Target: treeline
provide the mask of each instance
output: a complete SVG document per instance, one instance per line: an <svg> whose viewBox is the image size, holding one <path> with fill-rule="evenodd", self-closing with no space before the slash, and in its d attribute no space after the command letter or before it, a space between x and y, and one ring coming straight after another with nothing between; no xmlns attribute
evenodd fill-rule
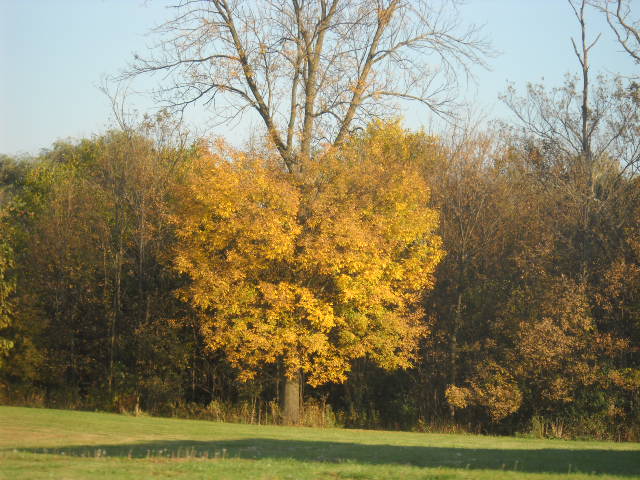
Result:
<svg viewBox="0 0 640 480"><path fill-rule="evenodd" d="M640 433L640 178L635 173L637 156L625 156L638 133L637 125L625 120L625 130L616 130L613 114L587 151L568 147L561 136L552 138L506 128L485 133L459 132L449 140L403 129L397 122L375 123L340 146L319 150L293 175L268 145L241 152L220 142L187 142L165 118L73 143L60 142L34 159L1 158L0 319L0 400L7 403L189 416L260 423L288 420L306 424L426 430L462 430L498 433L531 432L538 435L638 440ZM638 108L637 88L617 86L611 96L619 107Z"/></svg>

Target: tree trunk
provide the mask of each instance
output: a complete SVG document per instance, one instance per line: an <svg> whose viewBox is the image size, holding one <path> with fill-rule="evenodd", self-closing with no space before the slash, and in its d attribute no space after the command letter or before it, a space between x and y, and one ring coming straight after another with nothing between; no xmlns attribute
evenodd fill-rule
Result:
<svg viewBox="0 0 640 480"><path fill-rule="evenodd" d="M462 292L458 293L456 310L453 318L453 322L450 340L450 355L449 378L449 385L455 385L457 381L458 344L457 337L462 318ZM451 420L455 417L455 409L451 404L449 407Z"/></svg>
<svg viewBox="0 0 640 480"><path fill-rule="evenodd" d="M297 373L292 379L285 375L283 384L282 407L281 405L282 415L282 423L285 425L297 425L300 421L300 373Z"/></svg>

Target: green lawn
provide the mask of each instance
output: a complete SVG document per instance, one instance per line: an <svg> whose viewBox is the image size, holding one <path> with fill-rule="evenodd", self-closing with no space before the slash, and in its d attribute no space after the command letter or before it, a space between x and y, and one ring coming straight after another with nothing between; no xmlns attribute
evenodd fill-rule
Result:
<svg viewBox="0 0 640 480"><path fill-rule="evenodd" d="M8 407L0 407L0 479L80 479L107 478L130 479L153 478L202 479L377 479L577 479L582 478L623 479L640 478L640 444L618 444L602 442L576 442L492 437L353 430L269 427L145 417L132 417L110 414Z"/></svg>

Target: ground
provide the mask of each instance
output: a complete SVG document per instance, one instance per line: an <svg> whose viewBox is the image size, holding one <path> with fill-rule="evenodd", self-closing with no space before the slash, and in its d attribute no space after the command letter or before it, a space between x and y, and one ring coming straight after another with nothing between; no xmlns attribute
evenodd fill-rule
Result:
<svg viewBox="0 0 640 480"><path fill-rule="evenodd" d="M322 429L245 425L97 413L11 407L0 407L0 478L13 480L50 478L69 479L101 478L118 479L162 478L193 479L382 479L593 479L640 479L640 443L577 442L503 437L332 429Z"/></svg>

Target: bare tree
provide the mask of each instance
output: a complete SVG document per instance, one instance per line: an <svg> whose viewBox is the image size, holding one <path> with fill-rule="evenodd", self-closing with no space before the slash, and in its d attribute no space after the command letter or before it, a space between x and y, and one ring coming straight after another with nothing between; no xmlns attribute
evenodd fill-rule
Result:
<svg viewBox="0 0 640 480"><path fill-rule="evenodd" d="M631 15L631 0L594 0L593 5L606 14L607 22L616 36L619 43L624 49L636 62L640 64L640 19L633 19Z"/></svg>
<svg viewBox="0 0 640 480"><path fill-rule="evenodd" d="M596 99L596 105L590 95L590 75L589 53L599 39L600 35L590 43L587 39L587 24L585 18L585 0L581 1L578 6L574 0L567 0L580 25L581 36L579 46L572 37L571 42L581 67L582 90L578 90L578 78L568 76L563 87L547 92L543 85L529 85L526 99L517 97L515 89L510 87L502 99L526 129L544 141L549 148L553 149L553 153L571 156L582 156L586 163L593 157L592 146L593 136L597 133L602 114L600 110L607 107L599 104L601 99Z"/></svg>
<svg viewBox="0 0 640 480"><path fill-rule="evenodd" d="M493 52L476 26L461 27L457 10L460 0L431 1L427 0L182 0L175 5L176 15L157 30L164 38L148 57L136 57L128 76L161 71L167 83L156 92L169 107L181 111L198 101L212 107L214 115L220 123L237 118L250 109L257 112L289 172L294 172L318 144L340 144L349 132L379 116L396 112L404 100L417 102L439 115L448 115L460 80L470 78L470 68L475 65L486 66L484 59Z"/></svg>
<svg viewBox="0 0 640 480"><path fill-rule="evenodd" d="M571 40L574 51L582 69L582 82L581 129L580 135L581 145L581 154L584 158L587 164L592 161L591 138L593 132L597 125L591 121L591 113L589 107L589 89L590 85L589 78L590 69L589 60L589 55L590 51L600 39L600 33L589 45L587 40L585 11L586 1L582 0L579 6L572 0L567 0L576 17L580 26L581 35L580 50L573 38Z"/></svg>
<svg viewBox="0 0 640 480"><path fill-rule="evenodd" d="M570 40L581 67L580 76L568 76L562 87L549 90L542 85L529 85L526 97L519 97L512 86L502 98L516 116L526 139L533 140L536 149L542 154L548 175L542 176L548 187L561 193L571 206L566 218L577 221L577 240L572 232L567 242L574 242L581 253L581 275L586 275L589 264L594 258L598 240L593 238L594 224L607 220L607 212L624 200L629 178L640 173L640 113L636 84L626 85L621 78L599 76L594 82L590 75L589 54L599 37L592 41L587 37L586 7L591 3L587 0L567 0L580 26L580 41Z"/></svg>
<svg viewBox="0 0 640 480"><path fill-rule="evenodd" d="M580 76L568 75L562 87L550 89L538 84L529 84L526 97L519 97L515 88L511 85L501 99L515 115L527 134L537 138L554 161L573 163L574 173L580 172L590 189L593 185L593 175L597 175L598 165L614 157L620 164L620 175L637 173L640 166L640 142L637 135L640 122L637 86L633 84L626 86L620 78L597 77L595 81L591 78L589 56L591 50L599 39L599 35L592 41L588 40L585 9L589 2L585 0L567 0L579 23L581 35L578 43L572 38L571 43L581 68Z"/></svg>

